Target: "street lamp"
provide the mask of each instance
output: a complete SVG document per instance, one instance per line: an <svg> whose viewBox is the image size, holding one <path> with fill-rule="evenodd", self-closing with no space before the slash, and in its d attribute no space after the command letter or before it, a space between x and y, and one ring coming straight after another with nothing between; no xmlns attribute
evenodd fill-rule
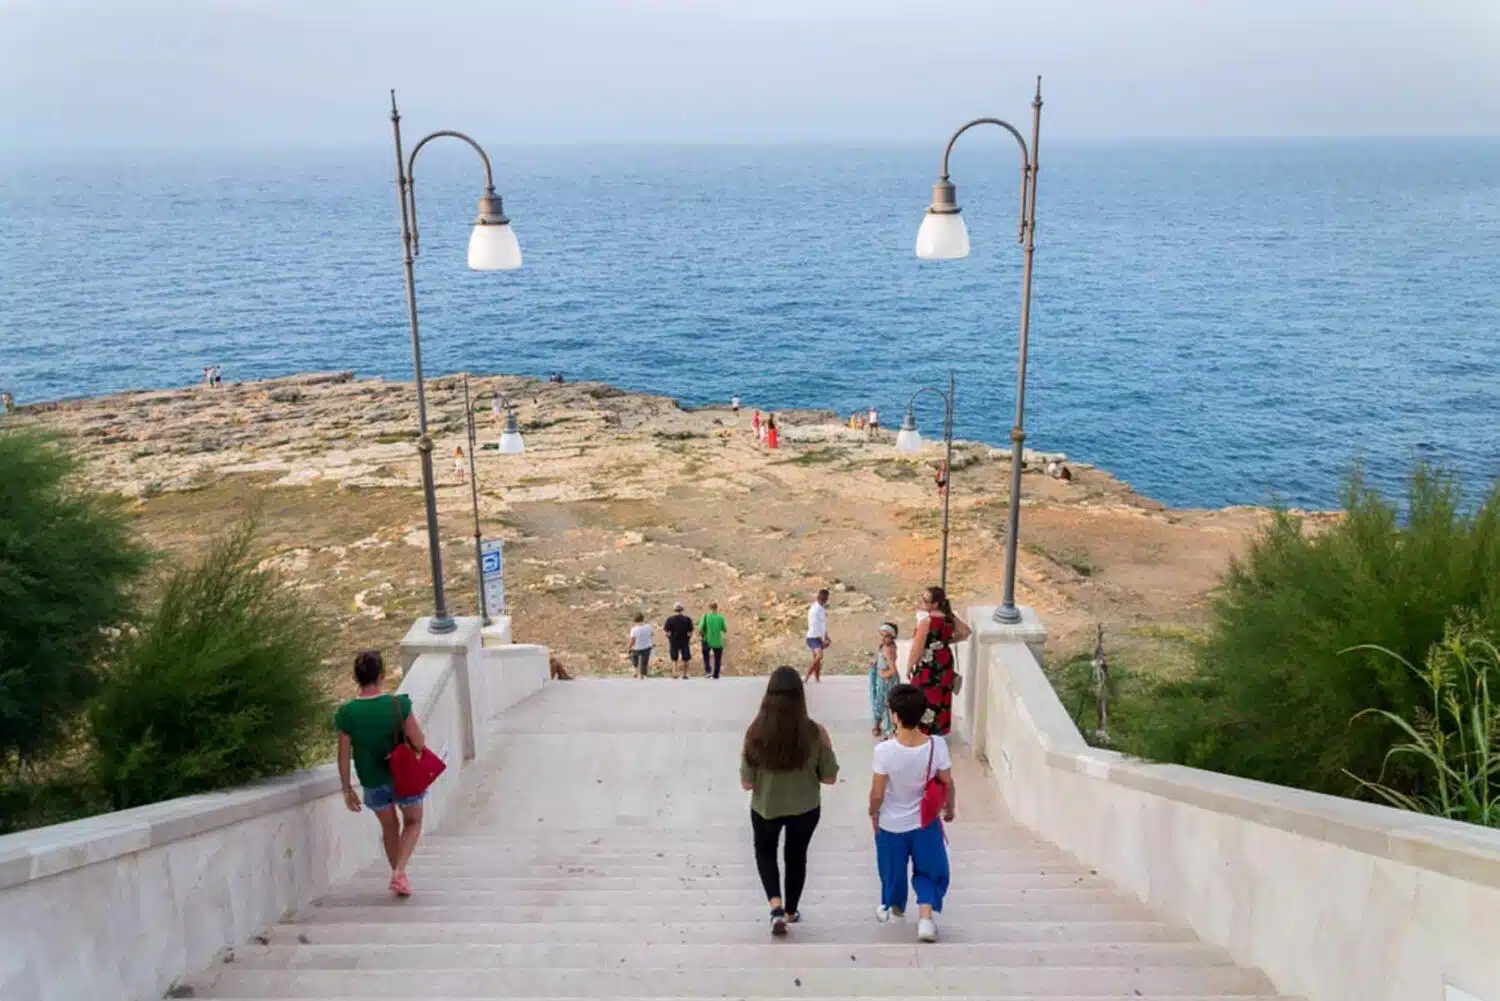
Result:
<svg viewBox="0 0 1500 1001"><path fill-rule="evenodd" d="M438 138L458 138L476 151L483 162L486 186L479 200L479 212L468 244L467 261L469 268L482 271L511 270L521 267L522 257L518 241L503 212L501 197L495 193L491 164L483 149L473 139L457 131L443 130L431 133L417 143L408 158L404 157L395 90L391 90L391 110L401 216L404 269L418 410L419 436L418 440L435 608L428 629L437 635L451 632L457 627L446 606L432 459L433 444L428 432L413 265L420 252L413 170L416 156L428 142Z"/></svg>
<svg viewBox="0 0 1500 1001"><path fill-rule="evenodd" d="M522 454L524 450L513 407L496 392L483 393L471 398L468 374L463 376L467 435L469 446L469 478L473 519L477 600L481 621L487 627L490 623L486 596L484 592L482 538L477 492L477 437L474 412L485 397L494 397L497 408L503 404L508 414L506 427L500 439L499 451L504 454Z"/></svg>
<svg viewBox="0 0 1500 1001"><path fill-rule="evenodd" d="M922 447L922 440L916 424L914 408L917 398L924 393L931 393L942 399L944 406L944 419L943 430L945 445L945 454L942 467L943 511L940 574L940 585L946 593L947 580L949 529L949 500L951 493L951 463L955 391L955 376L951 369L947 394L933 387L922 387L913 393L908 405L902 427L897 436L896 447L900 452L917 453Z"/></svg>
<svg viewBox="0 0 1500 1001"><path fill-rule="evenodd" d="M919 259L948 260L966 257L971 247L956 198L956 190L949 178L949 156L960 135L977 125L995 125L1009 132L1019 145L1021 156L1020 210L1017 241L1024 246L1024 256L1015 419L1011 432L1012 458L1004 597L994 616L997 622L1009 624L1020 622L1021 614L1014 601L1024 441L1023 418L1034 249L1036 194L1040 117L1042 105L1040 75L1033 103L1033 126L1030 147L1017 128L998 118L978 118L962 126L950 138L943 152L939 180L933 187L933 197L917 236L915 250Z"/></svg>

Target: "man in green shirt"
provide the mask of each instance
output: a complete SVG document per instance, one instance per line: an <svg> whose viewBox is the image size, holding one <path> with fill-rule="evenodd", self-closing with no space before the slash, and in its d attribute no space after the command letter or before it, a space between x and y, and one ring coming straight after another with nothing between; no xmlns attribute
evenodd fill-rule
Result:
<svg viewBox="0 0 1500 1001"><path fill-rule="evenodd" d="M705 677L719 679L722 665L724 638L727 628L726 620L718 611L717 602L710 602L709 611L700 619L698 629L701 639Z"/></svg>

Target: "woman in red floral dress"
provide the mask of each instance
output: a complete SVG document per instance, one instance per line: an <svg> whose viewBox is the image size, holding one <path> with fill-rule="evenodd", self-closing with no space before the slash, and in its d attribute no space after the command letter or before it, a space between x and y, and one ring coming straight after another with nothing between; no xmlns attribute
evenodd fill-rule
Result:
<svg viewBox="0 0 1500 1001"><path fill-rule="evenodd" d="M926 695L929 708L919 726L929 735L948 736L951 727L953 699L958 679L953 644L965 641L970 635L970 628L953 613L949 600L942 588L935 586L924 589L920 606L927 614L919 624L914 636L908 666L909 681Z"/></svg>

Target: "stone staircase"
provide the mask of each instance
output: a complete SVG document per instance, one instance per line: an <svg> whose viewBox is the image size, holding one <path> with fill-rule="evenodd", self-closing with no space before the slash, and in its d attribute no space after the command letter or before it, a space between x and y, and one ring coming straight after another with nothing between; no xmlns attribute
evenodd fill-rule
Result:
<svg viewBox="0 0 1500 1001"><path fill-rule="evenodd" d="M761 679L694 680L577 681L555 685L497 720L495 763L465 789L462 815L425 839L411 870L416 895L402 902L389 897L384 870L372 868L183 984L197 998L321 999L652 998L883 998L1252 999L1275 995L1265 977L1153 915L1081 864L1006 821L978 765L958 756L959 820L950 827L954 882L935 945L915 942L915 924L876 924L877 884L866 806L870 750L863 678L832 678L810 691L811 712L832 731L844 771L837 786L825 791L823 821L814 839L801 922L785 939L772 940L752 858L745 796L738 788L738 746L764 685Z"/></svg>

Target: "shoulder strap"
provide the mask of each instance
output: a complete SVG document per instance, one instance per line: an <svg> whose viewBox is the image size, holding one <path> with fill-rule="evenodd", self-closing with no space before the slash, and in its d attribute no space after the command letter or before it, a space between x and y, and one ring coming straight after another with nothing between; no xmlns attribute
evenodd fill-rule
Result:
<svg viewBox="0 0 1500 1001"><path fill-rule="evenodd" d="M395 739L395 746L399 746L404 740L404 720L401 708L399 694L392 694L392 700L394 725L393 730L393 735Z"/></svg>
<svg viewBox="0 0 1500 1001"><path fill-rule="evenodd" d="M935 776L933 768L935 749L935 737L929 736L929 760L927 768L927 781L931 781Z"/></svg>

